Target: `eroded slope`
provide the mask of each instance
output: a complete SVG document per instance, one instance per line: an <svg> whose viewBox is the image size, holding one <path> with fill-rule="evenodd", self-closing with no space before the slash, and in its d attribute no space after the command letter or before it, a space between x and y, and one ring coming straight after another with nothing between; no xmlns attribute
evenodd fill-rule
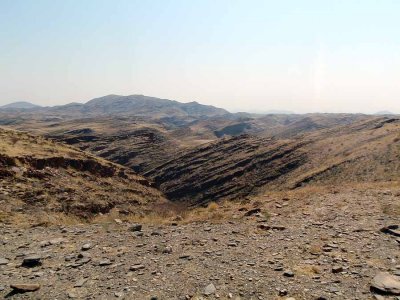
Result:
<svg viewBox="0 0 400 300"><path fill-rule="evenodd" d="M87 217L106 212L113 208L117 208L128 213L148 205L165 201L161 193L151 186L151 182L135 174L127 168L111 163L70 147L38 137L15 131L0 129L0 176L1 218L7 218L19 212L27 216L41 213L68 214Z"/></svg>

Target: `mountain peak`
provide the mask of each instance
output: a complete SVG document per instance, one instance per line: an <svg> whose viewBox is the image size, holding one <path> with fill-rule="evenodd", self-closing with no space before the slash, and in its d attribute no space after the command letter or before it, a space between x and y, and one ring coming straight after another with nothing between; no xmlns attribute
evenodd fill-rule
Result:
<svg viewBox="0 0 400 300"><path fill-rule="evenodd" d="M208 105L202 105L195 101L187 103L182 103L178 101L142 95L134 95L124 96L111 94L109 95L93 99L89 101L85 104L85 111L89 113L100 114L130 114L140 116L150 116L163 117L172 115L181 117L188 116L210 116L223 115L228 113L226 110Z"/></svg>
<svg viewBox="0 0 400 300"><path fill-rule="evenodd" d="M16 101L18 102L14 102L1 106L0 105L0 109L30 109L37 108L41 107L41 106L25 101Z"/></svg>

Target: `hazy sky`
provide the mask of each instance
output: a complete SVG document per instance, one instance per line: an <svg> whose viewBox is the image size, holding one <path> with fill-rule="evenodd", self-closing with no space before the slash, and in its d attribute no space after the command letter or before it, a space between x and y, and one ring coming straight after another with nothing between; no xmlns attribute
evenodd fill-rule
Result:
<svg viewBox="0 0 400 300"><path fill-rule="evenodd" d="M0 0L0 104L23 100L39 104L50 105L85 101L108 94L141 94L184 101L197 101L226 108L230 111L283 109L298 112L372 112L387 110L400 113L400 0L394 0L271 0L175 0L108 0Z"/></svg>

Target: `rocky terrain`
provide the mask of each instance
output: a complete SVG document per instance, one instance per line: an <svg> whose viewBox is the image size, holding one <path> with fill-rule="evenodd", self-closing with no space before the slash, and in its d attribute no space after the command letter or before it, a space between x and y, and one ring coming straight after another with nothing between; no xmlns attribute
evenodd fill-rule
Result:
<svg viewBox="0 0 400 300"><path fill-rule="evenodd" d="M210 206L207 210L210 216L217 211L221 214L199 222L190 222L183 217L176 221L172 218L158 224L145 223L141 226L119 220L89 225L75 225L21 229L12 225L5 225L0 228L0 294L11 299L314 299L397 299L399 283L395 277L400 274L400 241L395 230L389 232L381 229L399 222L400 186L391 184L383 186L340 189L313 190L301 189L296 192L267 194L240 204L222 204L218 207Z"/></svg>
<svg viewBox="0 0 400 300"><path fill-rule="evenodd" d="M290 300L359 299L399 300L400 294L400 118L392 115L376 116L341 114L277 115L232 114L217 108L150 97L110 95L81 104L74 103L58 107L0 108L0 167L0 297L15 299L282 299Z"/></svg>

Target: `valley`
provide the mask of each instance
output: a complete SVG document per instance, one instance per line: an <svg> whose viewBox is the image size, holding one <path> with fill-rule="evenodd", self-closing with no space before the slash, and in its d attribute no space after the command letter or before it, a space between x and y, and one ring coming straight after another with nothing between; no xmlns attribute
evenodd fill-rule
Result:
<svg viewBox="0 0 400 300"><path fill-rule="evenodd" d="M398 231L400 212L400 117L396 115L328 114L268 114L231 113L226 110L193 102L185 103L140 95L124 96L110 95L91 100L84 104L73 103L55 107L42 107L21 103L0 108L0 233L0 295L17 299L285 299L397 299L400 257ZM35 262L30 267L22 266L32 255Z"/></svg>

